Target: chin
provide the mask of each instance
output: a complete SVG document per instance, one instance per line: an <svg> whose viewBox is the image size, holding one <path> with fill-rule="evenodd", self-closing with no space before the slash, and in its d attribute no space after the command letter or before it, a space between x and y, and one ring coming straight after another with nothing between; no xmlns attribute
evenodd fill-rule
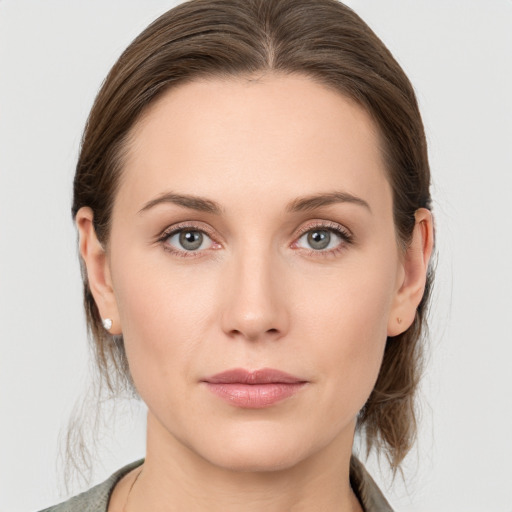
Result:
<svg viewBox="0 0 512 512"><path fill-rule="evenodd" d="M208 461L219 468L230 471L244 473L271 472L289 469L297 465L304 458L295 450L279 450L275 449L271 450L263 448L252 447L245 450L227 450L220 454L211 454Z"/></svg>
<svg viewBox="0 0 512 512"><path fill-rule="evenodd" d="M216 467L235 472L269 472L290 469L309 457L315 451L314 447L308 447L303 435L290 433L283 430L279 432L266 432L263 428L261 432L250 434L246 432L225 436L212 442L207 445L197 446L195 451L204 459Z"/></svg>

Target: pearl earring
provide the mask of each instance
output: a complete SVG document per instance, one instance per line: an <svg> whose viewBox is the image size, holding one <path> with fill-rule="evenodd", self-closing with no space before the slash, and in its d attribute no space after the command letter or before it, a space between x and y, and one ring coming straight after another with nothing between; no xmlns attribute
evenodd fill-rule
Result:
<svg viewBox="0 0 512 512"><path fill-rule="evenodd" d="M105 330L106 329L107 331L111 329L113 321L109 318L104 318L106 319L102 319L102 323Z"/></svg>

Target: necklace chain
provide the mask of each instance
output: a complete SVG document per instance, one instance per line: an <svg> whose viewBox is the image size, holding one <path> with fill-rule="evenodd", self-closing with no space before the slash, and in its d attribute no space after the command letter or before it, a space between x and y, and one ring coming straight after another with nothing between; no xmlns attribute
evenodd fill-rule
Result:
<svg viewBox="0 0 512 512"><path fill-rule="evenodd" d="M123 507L122 512L126 512L128 503L130 496L131 493L138 479L142 472L143 468L141 467L140 471L137 474L128 491L126 499Z"/></svg>

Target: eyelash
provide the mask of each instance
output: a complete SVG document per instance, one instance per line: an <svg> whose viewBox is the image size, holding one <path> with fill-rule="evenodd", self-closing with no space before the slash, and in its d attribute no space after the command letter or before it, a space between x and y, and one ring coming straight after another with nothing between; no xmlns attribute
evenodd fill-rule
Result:
<svg viewBox="0 0 512 512"><path fill-rule="evenodd" d="M337 223L322 221L317 221L300 229L291 247L295 246L302 236L310 231L319 230L327 231L336 235L342 240L335 248L327 250L319 250L300 248L307 253L308 256L321 257L331 257L336 255L345 249L349 245L353 244L353 236L350 231ZM216 244L218 244L211 233L203 227L192 223L186 223L177 225L167 229L158 237L157 242L161 244L164 250L174 255L187 258L194 257L200 257L202 252L207 249L194 251L178 250L165 243L170 237L183 231L197 231L206 235Z"/></svg>
<svg viewBox="0 0 512 512"><path fill-rule="evenodd" d="M327 231L336 235L341 239L341 242L334 248L327 250L301 249L306 252L308 256L323 257L330 257L335 256L344 250L350 245L353 244L353 235L349 230L336 223L325 221L317 221L303 227L299 231L295 242L291 245L296 245L298 241L305 234L311 231L318 230Z"/></svg>
<svg viewBox="0 0 512 512"><path fill-rule="evenodd" d="M182 223L167 229L158 237L157 242L161 243L165 251L177 256L187 258L199 257L203 251L180 251L165 243L170 237L183 231L197 231L207 235L214 243L217 243L211 233L203 227L192 223Z"/></svg>

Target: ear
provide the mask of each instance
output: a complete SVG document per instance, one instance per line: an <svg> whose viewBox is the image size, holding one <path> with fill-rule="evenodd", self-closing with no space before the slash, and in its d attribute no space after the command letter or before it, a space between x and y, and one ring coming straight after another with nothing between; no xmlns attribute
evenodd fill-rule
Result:
<svg viewBox="0 0 512 512"><path fill-rule="evenodd" d="M93 223L94 212L88 207L83 207L77 212L75 220L79 235L79 250L86 267L89 286L102 319L108 318L112 320L112 326L108 331L112 334L122 334L117 305L113 289L107 255L103 247L97 238Z"/></svg>
<svg viewBox="0 0 512 512"><path fill-rule="evenodd" d="M395 336L402 333L410 327L414 321L417 308L423 296L429 263L433 248L433 221L431 212L423 207L415 212L415 224L411 241L403 257L400 279L388 321L388 336Z"/></svg>

